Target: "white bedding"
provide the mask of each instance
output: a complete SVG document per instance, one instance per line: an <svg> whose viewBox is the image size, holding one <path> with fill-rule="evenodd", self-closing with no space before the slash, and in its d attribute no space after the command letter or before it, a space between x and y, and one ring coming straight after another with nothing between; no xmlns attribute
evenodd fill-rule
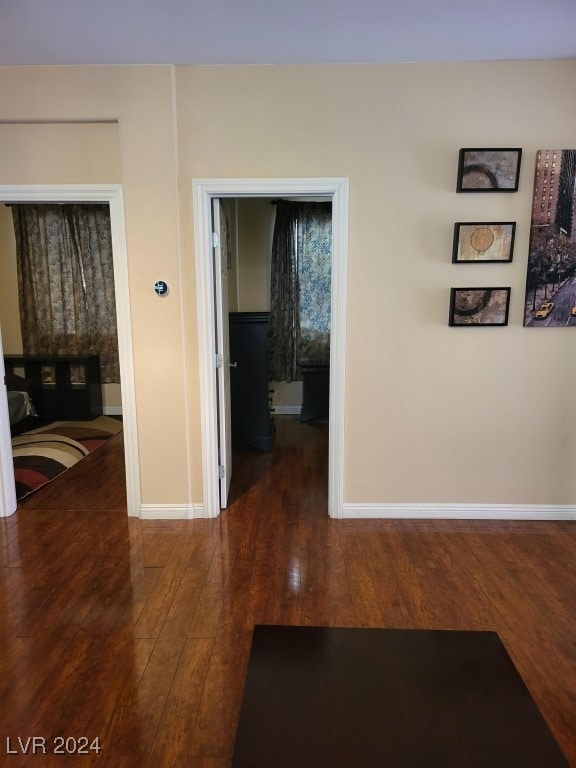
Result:
<svg viewBox="0 0 576 768"><path fill-rule="evenodd" d="M28 394L27 392L13 391L8 391L8 404L10 425L13 425L20 421L27 416L36 416L37 414Z"/></svg>

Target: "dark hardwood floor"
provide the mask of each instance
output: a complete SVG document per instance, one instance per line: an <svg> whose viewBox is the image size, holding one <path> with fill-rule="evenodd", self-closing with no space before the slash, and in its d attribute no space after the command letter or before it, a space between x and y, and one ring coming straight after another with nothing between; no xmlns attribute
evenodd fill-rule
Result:
<svg viewBox="0 0 576 768"><path fill-rule="evenodd" d="M229 768L254 623L497 631L572 767L576 767L576 524L549 522L422 521L335 521L327 518L327 429L281 417L273 454L251 452L235 455L230 508L216 520L146 521L126 517L122 441L117 437L35 495L23 500L15 516L1 520L0 663L0 766L100 766L104 768ZM41 755L41 740L33 757L31 737L44 740L48 752L54 751L54 738L88 739L88 755ZM89 750L99 738L100 754Z"/></svg>

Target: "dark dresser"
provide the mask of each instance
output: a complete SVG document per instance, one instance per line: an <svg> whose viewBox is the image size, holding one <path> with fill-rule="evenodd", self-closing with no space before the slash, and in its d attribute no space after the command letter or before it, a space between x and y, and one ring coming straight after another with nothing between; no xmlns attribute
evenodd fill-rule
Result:
<svg viewBox="0 0 576 768"><path fill-rule="evenodd" d="M235 449L253 447L266 451L272 450L273 435L272 398L268 375L268 312L231 312L229 316L229 323L231 374L231 400L232 444Z"/></svg>
<svg viewBox="0 0 576 768"><path fill-rule="evenodd" d="M300 420L306 422L318 420L323 421L327 420L329 416L329 381L330 369L328 364L301 364L301 370L303 385L303 399Z"/></svg>

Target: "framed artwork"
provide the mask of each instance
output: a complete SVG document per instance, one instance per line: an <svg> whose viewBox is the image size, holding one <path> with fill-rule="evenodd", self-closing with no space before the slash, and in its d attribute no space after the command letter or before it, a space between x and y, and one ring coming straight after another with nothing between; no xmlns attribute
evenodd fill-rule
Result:
<svg viewBox="0 0 576 768"><path fill-rule="evenodd" d="M484 262L488 263L503 262L511 262L512 258L516 226L515 222L457 222L454 226L454 235L452 259L452 263L465 263Z"/></svg>
<svg viewBox="0 0 576 768"><path fill-rule="evenodd" d="M456 288L452 287L450 297L449 326L506 326L508 322L510 295L511 291L510 287L484 288Z"/></svg>
<svg viewBox="0 0 576 768"><path fill-rule="evenodd" d="M574 278L576 266L576 218L574 214L576 202L576 149L541 149L537 151L534 184L524 307L524 327L576 327L576 282Z"/></svg>
<svg viewBox="0 0 576 768"><path fill-rule="evenodd" d="M457 181L457 192L514 192L518 190L522 148L493 149L487 148L460 148Z"/></svg>

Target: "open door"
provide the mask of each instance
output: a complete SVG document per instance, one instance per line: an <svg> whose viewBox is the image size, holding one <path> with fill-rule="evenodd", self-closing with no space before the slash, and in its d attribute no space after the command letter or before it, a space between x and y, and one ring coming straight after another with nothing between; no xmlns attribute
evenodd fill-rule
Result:
<svg viewBox="0 0 576 768"><path fill-rule="evenodd" d="M12 515L16 510L17 504L13 468L12 447L10 437L10 430L7 400L7 392L5 382L5 373L2 340L0 332L0 517Z"/></svg>
<svg viewBox="0 0 576 768"><path fill-rule="evenodd" d="M333 518L343 517L344 439L345 412L347 284L349 182L347 178L290 178L279 179L264 178L248 179L194 179L193 184L197 303L199 331L199 354L201 394L202 481L203 489L202 508L204 517L216 517L219 513L219 482L214 466L218 459L218 407L214 371L215 335L214 331L215 313L214 259L212 244L212 203L215 198L263 197L270 198L286 197L305 198L325 197L332 199L333 241L331 323L329 442L328 451L329 466L328 513Z"/></svg>
<svg viewBox="0 0 576 768"><path fill-rule="evenodd" d="M231 407L230 378L230 367L228 289L228 231L225 214L220 199L214 198L212 202L212 219L214 266L216 354L217 405L218 417L218 445L220 492L220 506L223 510L227 506L232 470Z"/></svg>

